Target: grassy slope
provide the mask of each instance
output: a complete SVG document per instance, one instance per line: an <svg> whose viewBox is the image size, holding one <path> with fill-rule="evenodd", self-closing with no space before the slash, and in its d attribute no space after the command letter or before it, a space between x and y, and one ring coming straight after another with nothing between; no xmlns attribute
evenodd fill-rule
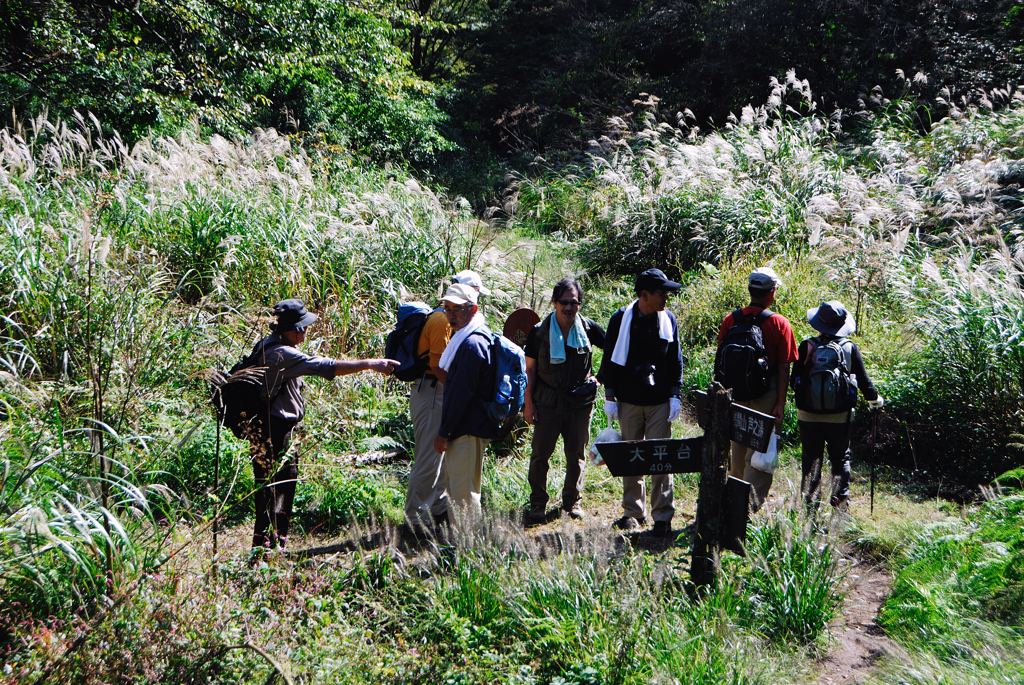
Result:
<svg viewBox="0 0 1024 685"><path fill-rule="evenodd" d="M568 243L533 231L497 233L396 171L366 171L346 162L309 160L282 139L261 134L244 143L163 141L135 152L103 149L84 128L46 131L28 146L5 140L4 215L4 463L0 567L5 599L5 678L27 682L59 657L90 620L100 615L82 648L61 664L65 680L108 682L118 674L138 680L240 682L265 680L271 666L257 646L298 680L322 682L580 682L801 682L811 678L835 599L828 593L842 567L837 545L848 539L914 577L920 560L908 549L942 549L941 530L920 528L950 510L935 500L918 501L891 486L881 489L876 518L865 517L862 451L854 454L860 479L850 527L806 525L788 504L796 474L792 460L779 477L774 513L758 515L753 536L762 554L726 563L729 584L711 600L695 604L685 594L686 546L655 554L622 550L602 529L615 515L619 484L592 471L586 502L598 516L584 524L579 548L553 556L502 516L525 501L525 457L488 462L484 497L497 518L490 534L450 552L429 551L413 564L389 547L296 564L279 559L256 571L244 568L246 468L242 445L225 438L223 473L241 475L225 513L243 522L222 540L219 576L206 576L213 560L206 523L218 503L210 491L214 443L198 372L242 352L262 324L257 317L269 301L286 294L303 296L324 314L312 346L325 354L363 354L379 349L395 301L407 293L430 297L445 275L470 263L496 286L487 314L496 322L517 303L540 307L552 282L578 268ZM300 523L309 531L359 522L353 536L371 535L375 521L396 519L403 494L402 468L356 468L343 463L343 455L409 439L403 387L375 379L356 377L312 385ZM865 297L860 339L872 373L892 384L926 347L913 315L892 296L897 281L860 289L836 274L836 264L797 253L773 261L787 283L777 307L801 328L803 309L825 296ZM960 641L920 640L917 627L892 627L911 653L884 666L884 673L958 683L963 669L1015 672L1014 637L979 606L958 601L958 579L935 583L946 613L920 612L927 631L954 614ZM743 276L757 260L742 249L729 260L686 274L688 288L673 307L682 313L691 389L707 384L714 327L722 313L743 302ZM628 283L591 274L587 281L587 314L601 322L630 298ZM98 453L113 459L112 530L105 525L94 475ZM974 578L970 550L989 546L992 526L982 526L959 542L964 575ZM693 478L680 479L680 522L693 513ZM935 273L953 283L979 284L987 272L967 269L959 282L955 266ZM734 244L749 250L775 233L755 233ZM813 571L823 574L804 594L793 592ZM834 233L864 242L864 235L839 224ZM871 193L840 198L863 209ZM89 432L100 410L110 431ZM108 594L124 602L103 615ZM108 167L102 175L88 171L90 159ZM924 601L904 593L896 598L906 606ZM915 261L905 273L933 275ZM581 528L569 523L567 541Z"/></svg>

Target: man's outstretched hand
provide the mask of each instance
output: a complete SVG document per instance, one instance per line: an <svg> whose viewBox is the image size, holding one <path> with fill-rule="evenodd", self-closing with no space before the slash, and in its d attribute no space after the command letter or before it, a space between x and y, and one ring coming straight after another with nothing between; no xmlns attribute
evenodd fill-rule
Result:
<svg viewBox="0 0 1024 685"><path fill-rule="evenodd" d="M375 371L381 373L386 376L391 374L395 368L401 363L391 359L372 359L367 361L368 365L367 370Z"/></svg>
<svg viewBox="0 0 1024 685"><path fill-rule="evenodd" d="M395 368L399 365L398 361L390 359L365 359L361 360L335 360L335 377L344 376L366 370L375 371L386 376L391 374Z"/></svg>

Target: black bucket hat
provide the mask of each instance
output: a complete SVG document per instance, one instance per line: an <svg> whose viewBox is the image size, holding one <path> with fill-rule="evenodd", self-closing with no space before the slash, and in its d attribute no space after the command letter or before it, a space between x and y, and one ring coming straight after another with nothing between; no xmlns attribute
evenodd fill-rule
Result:
<svg viewBox="0 0 1024 685"><path fill-rule="evenodd" d="M822 303L819 307L808 309L807 314L808 323L815 329L820 332L842 337L849 335L856 331L856 323L854 318L840 301L829 301Z"/></svg>
<svg viewBox="0 0 1024 685"><path fill-rule="evenodd" d="M273 308L273 313L277 320L274 331L281 332L304 329L317 320L318 315L307 311L302 300L296 299L288 299L276 303Z"/></svg>
<svg viewBox="0 0 1024 685"><path fill-rule="evenodd" d="M635 292L638 294L644 290L651 292L661 289L672 292L679 290L683 286L679 283L669 280L661 270L654 268L645 271L638 275L635 282Z"/></svg>

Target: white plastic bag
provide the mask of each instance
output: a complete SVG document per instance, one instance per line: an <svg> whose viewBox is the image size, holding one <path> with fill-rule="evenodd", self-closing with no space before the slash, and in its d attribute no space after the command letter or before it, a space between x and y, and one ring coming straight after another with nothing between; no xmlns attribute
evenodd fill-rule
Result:
<svg viewBox="0 0 1024 685"><path fill-rule="evenodd" d="M751 458L751 466L756 469L771 474L776 470L779 464L777 445L777 435L773 430L769 444L765 452L755 452Z"/></svg>
<svg viewBox="0 0 1024 685"><path fill-rule="evenodd" d="M589 449L589 455L591 464L595 466L601 466L605 464L599 453L598 445L604 442L621 441L621 434L613 428L609 427L602 430L594 440Z"/></svg>

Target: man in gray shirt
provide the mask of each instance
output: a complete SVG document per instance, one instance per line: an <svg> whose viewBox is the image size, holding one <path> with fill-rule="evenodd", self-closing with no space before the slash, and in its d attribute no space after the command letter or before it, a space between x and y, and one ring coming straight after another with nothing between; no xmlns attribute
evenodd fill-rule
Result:
<svg viewBox="0 0 1024 685"><path fill-rule="evenodd" d="M304 342L307 328L319 317L306 310L301 300L289 299L276 303L273 310L278 322L271 324L272 333L257 344L252 356L256 359L256 365L267 367L260 398L268 403L269 422L264 418L259 424L258 441L253 443L251 451L255 482L258 489L255 496L256 517L252 544L254 548L267 549L275 543L283 548L286 542L298 475L298 455L287 453L295 428L304 416L305 409L302 391L305 385L302 376L316 376L332 378L370 369L388 376L398 362L389 359L339 360L307 355L296 349Z"/></svg>

